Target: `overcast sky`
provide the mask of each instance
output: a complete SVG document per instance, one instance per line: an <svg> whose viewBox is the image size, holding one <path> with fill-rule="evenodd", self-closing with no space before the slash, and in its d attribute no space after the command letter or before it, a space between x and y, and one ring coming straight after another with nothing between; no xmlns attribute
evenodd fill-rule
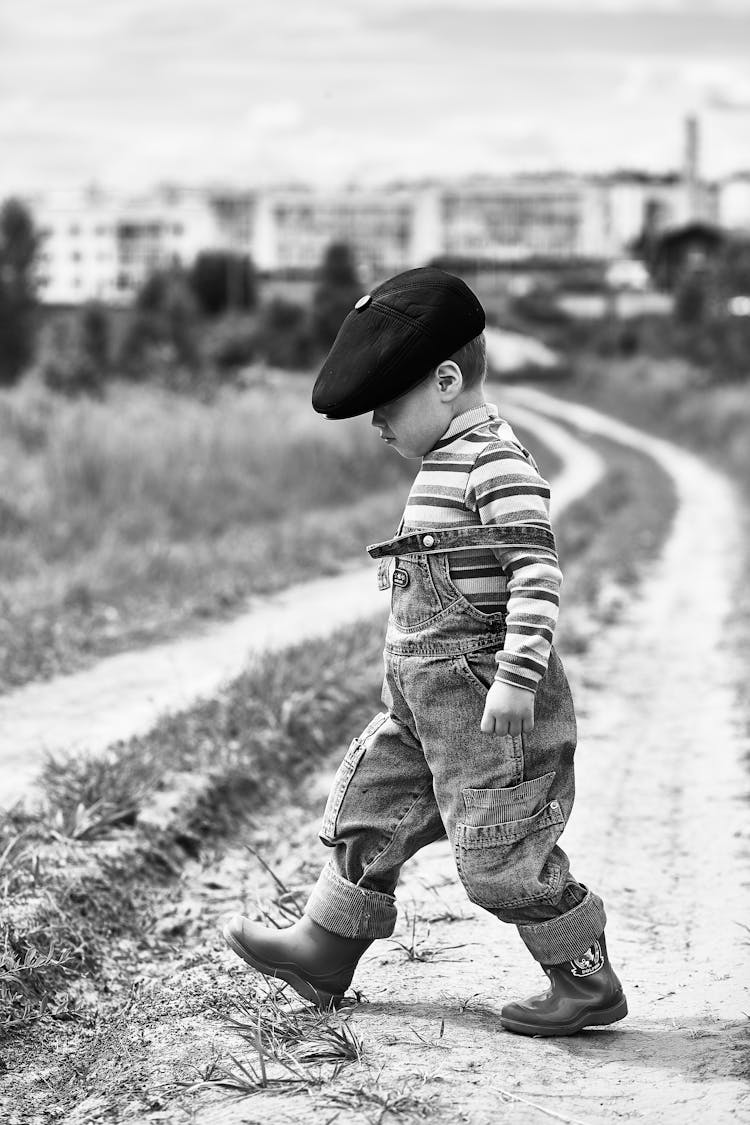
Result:
<svg viewBox="0 0 750 1125"><path fill-rule="evenodd" d="M597 171L625 165L665 170L680 165L684 114L697 110L702 124L704 169L711 176L750 166L750 0L465 0L138 0L6 0L0 9L0 193L90 183L128 189L164 180L245 185L293 178L326 184L556 167Z"/></svg>

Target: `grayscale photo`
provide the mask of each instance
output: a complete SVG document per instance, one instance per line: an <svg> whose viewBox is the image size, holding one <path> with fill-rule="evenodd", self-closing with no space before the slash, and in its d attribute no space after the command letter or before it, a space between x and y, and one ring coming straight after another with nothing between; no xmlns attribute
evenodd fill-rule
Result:
<svg viewBox="0 0 750 1125"><path fill-rule="evenodd" d="M8 1125L694 1125L737 1125L750 1111L750 0L182 0L32 0L0 9L0 1118Z"/></svg>

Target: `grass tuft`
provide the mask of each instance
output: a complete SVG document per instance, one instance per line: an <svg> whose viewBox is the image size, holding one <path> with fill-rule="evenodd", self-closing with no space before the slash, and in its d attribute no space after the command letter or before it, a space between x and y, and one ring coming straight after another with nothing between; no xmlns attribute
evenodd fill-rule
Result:
<svg viewBox="0 0 750 1125"><path fill-rule="evenodd" d="M217 1056L197 1072L197 1079L178 1083L186 1093L220 1088L243 1098L266 1091L307 1092L326 1085L338 1077L346 1065L363 1063L363 1048L361 1040L345 1021L332 1013L318 1014L308 1009L298 1010L283 1002L277 993L269 989L256 1003L236 1002L233 1015L226 1018L226 1025L243 1040L252 1053L250 1058L240 1058L236 1052Z"/></svg>
<svg viewBox="0 0 750 1125"><path fill-rule="evenodd" d="M416 931L417 921L416 915L412 915L410 940L408 944L397 939L391 938L391 942L403 951L406 959L411 962L430 962L436 960L452 960L443 956L445 952L453 949L464 948L467 943L463 943L456 945L445 945L438 948L433 948L425 944L429 936L430 931L428 926L424 937L418 936Z"/></svg>
<svg viewBox="0 0 750 1125"><path fill-rule="evenodd" d="M374 1082L352 1085L332 1091L327 1095L327 1104L338 1106L346 1110L356 1109L360 1110L375 1109L375 1113L366 1117L372 1125L382 1125L388 1119L402 1120L417 1119L426 1119L439 1111L439 1095L435 1093L426 1095L415 1091L415 1083L421 1081L418 1076L414 1076L415 1082L408 1082L396 1088L388 1088L381 1085L379 1076Z"/></svg>

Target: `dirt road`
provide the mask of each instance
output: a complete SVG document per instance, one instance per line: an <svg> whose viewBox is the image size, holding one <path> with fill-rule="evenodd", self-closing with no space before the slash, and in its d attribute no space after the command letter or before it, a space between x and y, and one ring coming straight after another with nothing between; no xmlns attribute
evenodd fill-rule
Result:
<svg viewBox="0 0 750 1125"><path fill-rule="evenodd" d="M263 1093L236 1102L209 1090L188 1097L160 1093L193 1062L204 1067L215 1052L252 1060L253 1052L207 1008L206 996L252 997L257 978L225 950L215 930L223 912L253 910L258 898L273 897L273 885L238 841L209 862L191 864L183 881L185 926L176 918L174 954L157 965L138 963L139 991L125 1017L93 1033L98 1048L90 1079L97 1092L63 1120L70 1125L112 1120L105 1079L131 1056L138 1059L138 1090L150 1093L123 1104L117 1120L222 1125L318 1122L360 1125L427 1118L447 1123L541 1125L552 1120L590 1125L621 1120L676 1125L721 1125L748 1119L750 940L749 929L746 720L737 700L746 673L726 624L741 580L739 503L726 481L691 455L588 410L527 391L505 394L512 406L562 427L569 450L575 437L591 432L634 448L661 465L673 479L680 505L663 550L628 607L593 642L584 657L565 656L580 715L577 807L563 839L578 877L601 893L607 906L609 949L628 993L631 1015L622 1024L561 1040L529 1040L501 1031L497 1017L505 1001L538 989L545 981L514 933L466 901L445 844L426 849L406 868L399 892L401 915L395 940L376 943L361 964L354 983L368 998L347 1016L364 1045L363 1058L322 1087ZM306 884L326 856L315 835L330 772L322 771L289 806L255 819L252 840L289 884Z"/></svg>
<svg viewBox="0 0 750 1125"><path fill-rule="evenodd" d="M518 402L581 429L621 441L656 459L674 478L680 505L667 545L632 605L589 651L584 663L568 660L580 716L577 807L564 840L579 878L596 888L607 902L610 950L628 992L631 1015L620 1025L565 1040L528 1040L500 1031L496 1014L506 999L534 991L545 982L512 931L469 905L456 881L447 844L427 849L406 869L400 890L401 919L396 943L376 943L354 980L371 1002L356 1009L351 1021L366 1043L369 1077L379 1073L391 1090L413 1090L427 1111L446 1121L525 1123L637 1121L680 1124L748 1120L749 902L747 877L746 750L735 693L744 673L725 633L741 555L736 500L726 481L692 456L587 410L524 391ZM298 1098L262 1096L234 1108L224 1102L202 1107L201 1122L309 1120L310 1104ZM377 1121L366 1101L335 1116L334 1103L313 1093L314 1120ZM301 843L287 855L288 871L311 854ZM258 829L269 842L277 829L271 819Z"/></svg>

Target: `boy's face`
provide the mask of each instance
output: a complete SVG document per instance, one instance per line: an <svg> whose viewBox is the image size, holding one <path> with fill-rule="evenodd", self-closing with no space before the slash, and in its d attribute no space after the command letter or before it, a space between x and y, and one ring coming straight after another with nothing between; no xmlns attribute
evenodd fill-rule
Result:
<svg viewBox="0 0 750 1125"><path fill-rule="evenodd" d="M392 447L404 458L420 458L432 449L450 424L453 413L449 402L443 401L438 380L434 373L401 397L374 409L371 424L378 429L382 440Z"/></svg>

